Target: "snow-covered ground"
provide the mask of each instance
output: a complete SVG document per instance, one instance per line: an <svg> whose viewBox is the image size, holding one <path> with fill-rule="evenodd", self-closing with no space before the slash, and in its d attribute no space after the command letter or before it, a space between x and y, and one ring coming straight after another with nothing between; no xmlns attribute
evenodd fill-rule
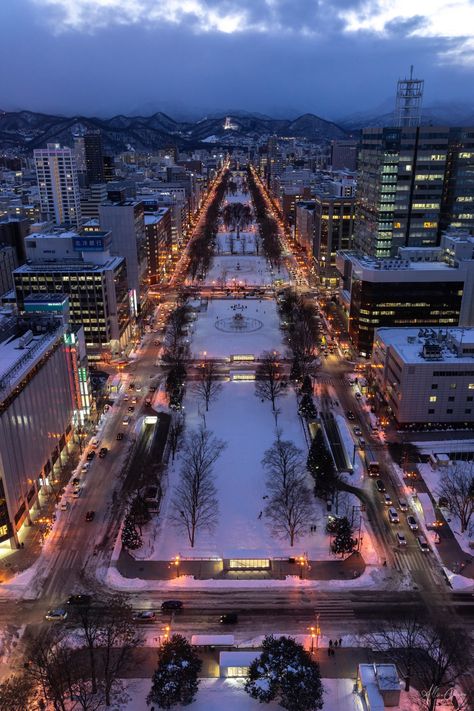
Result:
<svg viewBox="0 0 474 711"><path fill-rule="evenodd" d="M269 271L265 257L261 256L241 255L228 255L224 256L214 256L212 264L204 282L208 285L215 285L231 287L236 285L240 285L250 287L271 287L275 281L288 279L287 270L282 266L279 271Z"/></svg>
<svg viewBox="0 0 474 711"><path fill-rule="evenodd" d="M207 310L199 313L197 321L193 323L191 349L194 357L201 358L206 356L210 358L223 358L238 354L252 354L256 356L267 350L276 350L283 353L285 349L279 327L279 319L275 302L269 300L247 299L243 300L231 299L220 299L209 302ZM224 330L236 314L241 314L248 322L249 330L233 331L228 332ZM229 320L223 324L219 322L224 319Z"/></svg>
<svg viewBox="0 0 474 711"><path fill-rule="evenodd" d="M255 231L247 231L241 231L239 237L237 237L236 233L229 233L224 231L217 234L216 245L217 254L230 254L249 255L256 254L257 250L257 235Z"/></svg>
<svg viewBox="0 0 474 711"><path fill-rule="evenodd" d="M277 711L281 709L279 705L273 702L263 705L246 694L244 690L244 679L227 679L215 678L201 680L196 700L188 708L192 711L245 711L256 711L263 708L269 711ZM324 688L324 711L363 711L366 707L357 693L354 693L354 679L331 679L322 679ZM146 703L146 698L151 686L150 680L146 679L123 680L124 691L122 695L123 701L115 707L121 711L145 711L149 708ZM420 700L416 690L409 693L402 692L399 706L391 707L394 711L419 711L420 705ZM447 711L448 706L439 706L440 711ZM128 695L128 701L125 700Z"/></svg>
<svg viewBox="0 0 474 711"><path fill-rule="evenodd" d="M179 478L179 459L170 470L168 488L163 504L153 558L161 560L177 555L198 557L203 555L229 557L237 555L249 557L266 557L285 556L293 552L307 552L310 559L328 559L334 557L329 552L329 540L325 533L321 507L315 502L314 515L308 522L308 533L291 549L288 541L276 539L264 517L259 517L265 506L265 478L261 463L265 451L275 441L275 421L269 402L262 403L255 395L255 384L251 382L229 382L223 384L222 392L205 415L206 427L227 445L215 467L216 483L218 492L219 506L217 527L212 534L200 533L195 548L191 549L182 533L178 533L170 522L174 489ZM296 397L291 389L278 402L278 425L284 439L290 440L305 452L307 451L301 424L296 411ZM202 421L194 394L189 393L185 401L188 428L198 426ZM317 525L317 533L309 533L310 525ZM309 474L307 486L312 486Z"/></svg>

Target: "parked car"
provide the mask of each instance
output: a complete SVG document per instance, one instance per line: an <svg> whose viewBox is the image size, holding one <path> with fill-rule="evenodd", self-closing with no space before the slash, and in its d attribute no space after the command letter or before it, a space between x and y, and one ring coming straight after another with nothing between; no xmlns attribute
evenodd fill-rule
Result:
<svg viewBox="0 0 474 711"><path fill-rule="evenodd" d="M97 438L93 438L91 442L91 447L96 448L99 446L99 439Z"/></svg>
<svg viewBox="0 0 474 711"><path fill-rule="evenodd" d="M166 600L161 603L161 608L163 611L174 610L178 610L182 609L183 605L183 602L179 600Z"/></svg>
<svg viewBox="0 0 474 711"><path fill-rule="evenodd" d="M397 523L397 524L400 522L398 513L395 508L391 507L388 510L388 515L390 523L394 524Z"/></svg>
<svg viewBox="0 0 474 711"><path fill-rule="evenodd" d="M72 497L75 499L79 498L82 492L82 488L79 486L73 490Z"/></svg>
<svg viewBox="0 0 474 711"><path fill-rule="evenodd" d="M365 449L366 445L365 439L361 437L359 437L358 440L359 448L361 449Z"/></svg>
<svg viewBox="0 0 474 711"><path fill-rule="evenodd" d="M129 406L131 407L128 407L128 412L133 413L135 409L133 406Z"/></svg>
<svg viewBox="0 0 474 711"><path fill-rule="evenodd" d="M417 539L418 544L421 550L421 551L425 553L430 552L430 548L428 543L424 536L418 536Z"/></svg>
<svg viewBox="0 0 474 711"><path fill-rule="evenodd" d="M64 621L67 617L67 611L61 608L54 609L48 610L44 618L49 621Z"/></svg>
<svg viewBox="0 0 474 711"><path fill-rule="evenodd" d="M414 516L412 515L408 515L407 518L407 523L409 527L412 531L417 531L418 529L418 524Z"/></svg>
<svg viewBox="0 0 474 711"><path fill-rule="evenodd" d="M86 513L85 519L87 522L91 522L94 519L95 515L95 511L91 510Z"/></svg>
<svg viewBox="0 0 474 711"><path fill-rule="evenodd" d="M91 463L89 462L87 462L83 464L81 470L83 474L87 472L90 468L91 467Z"/></svg>
<svg viewBox="0 0 474 711"><path fill-rule="evenodd" d="M384 482L380 479L379 478L376 482L376 487L379 493L384 493L386 492L386 488Z"/></svg>
<svg viewBox="0 0 474 711"><path fill-rule="evenodd" d="M123 440L124 438L124 433L122 432L118 432L116 436L116 440L119 441Z"/></svg>
<svg viewBox="0 0 474 711"><path fill-rule="evenodd" d="M353 429L354 435L359 436L363 435L362 434L362 432L359 426L354 426Z"/></svg>
<svg viewBox="0 0 474 711"><path fill-rule="evenodd" d="M66 499L62 499L59 507L61 511L65 511L68 510L69 506L69 504L67 500Z"/></svg>
<svg viewBox="0 0 474 711"><path fill-rule="evenodd" d="M80 479L78 477L74 477L72 480L72 482L73 486L77 486L80 485Z"/></svg>
<svg viewBox="0 0 474 711"><path fill-rule="evenodd" d="M87 461L91 461L95 458L96 454L97 453L93 450L90 450L87 455Z"/></svg>
<svg viewBox="0 0 474 711"><path fill-rule="evenodd" d="M397 532L396 535L398 545L401 546L407 545L407 541L405 536L403 533Z"/></svg>
<svg viewBox="0 0 474 711"><path fill-rule="evenodd" d="M105 458L108 452L108 448L106 447L102 447L99 453L99 458Z"/></svg>
<svg viewBox="0 0 474 711"><path fill-rule="evenodd" d="M143 610L145 611L140 611L135 613L133 616L133 620L140 622L147 622L155 620L156 615L155 611L151 610Z"/></svg>
<svg viewBox="0 0 474 711"><path fill-rule="evenodd" d="M353 412L349 410L349 411L346 412L346 416L348 420L353 421L351 420L355 420L355 416Z"/></svg>
<svg viewBox="0 0 474 711"><path fill-rule="evenodd" d="M238 621L238 617L237 613L227 613L220 616L219 621L222 624L236 624Z"/></svg>
<svg viewBox="0 0 474 711"><path fill-rule="evenodd" d="M92 599L91 595L85 594L77 594L69 596L67 603L68 605L79 606L90 606Z"/></svg>

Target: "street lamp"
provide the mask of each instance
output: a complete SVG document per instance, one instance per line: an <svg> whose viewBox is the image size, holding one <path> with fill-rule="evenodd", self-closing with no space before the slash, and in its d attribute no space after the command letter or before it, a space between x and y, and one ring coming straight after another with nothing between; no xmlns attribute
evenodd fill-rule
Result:
<svg viewBox="0 0 474 711"><path fill-rule="evenodd" d="M180 567L179 569L180 563L180 557L179 555L175 555L177 556L171 561L171 565L176 567L176 577L179 578L180 576Z"/></svg>

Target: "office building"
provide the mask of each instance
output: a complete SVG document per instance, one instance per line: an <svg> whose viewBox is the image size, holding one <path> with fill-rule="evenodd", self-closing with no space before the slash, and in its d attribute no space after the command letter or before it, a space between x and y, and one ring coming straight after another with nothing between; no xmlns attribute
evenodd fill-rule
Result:
<svg viewBox="0 0 474 711"><path fill-rule="evenodd" d="M58 293L69 295L70 321L72 326L83 326L89 358L97 359L105 350L113 355L120 355L127 346L131 333L131 306L128 288L125 259L110 255L111 237L109 232L97 231L92 233L62 232L31 234L26 241L28 263L15 270L14 279L17 302L20 310L24 309L25 300L31 295L45 293Z"/></svg>
<svg viewBox="0 0 474 711"><path fill-rule="evenodd" d="M18 263L22 263L26 259L25 244L25 239L29 232L30 226L29 220L22 218L14 218L10 217L0 221L0 244L6 244L14 248Z"/></svg>
<svg viewBox="0 0 474 711"><path fill-rule="evenodd" d="M474 128L459 129L443 127L425 126L419 127L370 128L362 131L358 164L357 205L354 241L357 249L375 257L394 257L399 247L425 247L438 245L443 231L450 227L462 227L472 231L474 227L474 213L472 198L474 175Z"/></svg>
<svg viewBox="0 0 474 711"><path fill-rule="evenodd" d="M86 181L87 185L102 183L105 181L103 155L102 140L100 131L86 133L83 138L84 144L84 153L86 176Z"/></svg>
<svg viewBox="0 0 474 711"><path fill-rule="evenodd" d="M373 368L374 384L380 398L385 400L399 425L415 423L447 423L460 426L474 422L474 328L420 328L378 328L375 333L373 356Z"/></svg>
<svg viewBox="0 0 474 711"><path fill-rule="evenodd" d="M74 155L70 148L62 147L58 144L48 144L47 149L34 149L34 158L42 212L45 219L52 220L58 225L65 225L79 227L81 223L81 216L79 186Z"/></svg>
<svg viewBox="0 0 474 711"><path fill-rule="evenodd" d="M340 298L348 320L348 330L352 341L360 356L371 357L374 329L386 326L416 326L437 327L474 326L474 239L467 235L461 237L447 234L439 248L427 249L406 249L400 251L400 258L389 260L379 259L352 252L339 252L335 260L341 279Z"/></svg>
<svg viewBox="0 0 474 711"><path fill-rule="evenodd" d="M336 290L339 283L339 277L336 267L336 253L341 250L350 250L352 246L355 216L355 197L339 197L321 193L317 193L314 202L314 246L313 251L319 282L325 289Z"/></svg>
<svg viewBox="0 0 474 711"><path fill-rule="evenodd" d="M20 317L0 317L0 542L10 542L13 547L18 545L18 532L23 524L30 520L30 511L36 503L40 488L54 486L54 468L72 433L72 424L75 405L69 362L65 341L65 327L61 319L49 316L28 318L24 316Z"/></svg>
<svg viewBox="0 0 474 711"><path fill-rule="evenodd" d="M340 139L331 141L331 154L330 158L332 170L341 170L345 169L351 171L355 171L357 166L357 159L358 141L350 139L346 140Z"/></svg>
<svg viewBox="0 0 474 711"><path fill-rule="evenodd" d="M141 202L133 200L127 200L117 203L109 202L99 206L99 216L101 228L112 233L111 249L111 254L126 258L127 276L133 315L137 315L146 299L146 280L147 276L145 231L144 218L144 208Z"/></svg>
<svg viewBox="0 0 474 711"><path fill-rule="evenodd" d="M107 192L107 186L104 182L97 184L90 184L89 187L81 191L81 212L83 221L87 221L93 219L99 219L99 206L107 201L108 197Z"/></svg>
<svg viewBox="0 0 474 711"><path fill-rule="evenodd" d="M145 214L145 231L147 255L147 268L148 282L151 286L157 284L165 280L168 272L172 266L172 244L171 221L171 212L170 208L160 208L154 212Z"/></svg>
<svg viewBox="0 0 474 711"><path fill-rule="evenodd" d="M12 274L14 270L18 265L14 248L8 245L2 245L0 242L0 296L11 290L13 287L13 278Z"/></svg>

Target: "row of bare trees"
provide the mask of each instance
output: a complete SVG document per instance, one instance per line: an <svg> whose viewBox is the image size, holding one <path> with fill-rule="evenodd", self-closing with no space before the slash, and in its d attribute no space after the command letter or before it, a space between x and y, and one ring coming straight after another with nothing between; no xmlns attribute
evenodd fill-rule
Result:
<svg viewBox="0 0 474 711"><path fill-rule="evenodd" d="M313 300L296 292L295 290L288 288L279 294L279 307L283 325L287 333L287 339L293 358L291 377L293 381L302 381L306 378L314 376L318 369L319 319L316 306Z"/></svg>
<svg viewBox="0 0 474 711"><path fill-rule="evenodd" d="M278 225L275 219L269 215L265 201L252 173L249 168L247 176L247 180L254 206L260 233L264 254L273 267L279 269L281 264L282 250L278 230Z"/></svg>
<svg viewBox="0 0 474 711"><path fill-rule="evenodd" d="M190 313L185 301L181 301L173 311L169 314L167 325L162 358L166 372L166 378L165 385L169 400L169 404L172 409L179 409L181 405L186 377L186 371L187 361L190 355L189 344L185 338L186 332L186 327L189 321Z"/></svg>
<svg viewBox="0 0 474 711"><path fill-rule="evenodd" d="M222 219L227 229L231 229L237 233L238 238L240 235L240 230L248 226L252 220L252 212L250 207L248 204L244 204L240 202L235 202L226 204L222 212Z"/></svg>

